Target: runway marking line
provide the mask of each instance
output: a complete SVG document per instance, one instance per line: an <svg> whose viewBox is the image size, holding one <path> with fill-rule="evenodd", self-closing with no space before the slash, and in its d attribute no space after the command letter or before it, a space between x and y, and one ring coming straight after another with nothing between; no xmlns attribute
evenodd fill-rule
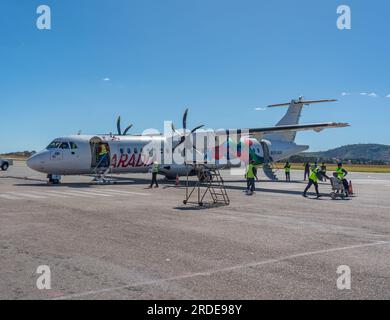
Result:
<svg viewBox="0 0 390 320"><path fill-rule="evenodd" d="M23 198L38 199L46 199L47 197L48 196L41 195L37 195L25 193L13 192L6 192L5 195L15 196L19 198Z"/></svg>
<svg viewBox="0 0 390 320"><path fill-rule="evenodd" d="M79 298L91 295L116 291L134 287L150 285L156 285L168 282L187 279L202 276L210 276L218 273L235 271L241 269L261 266L269 264L282 262L288 260L320 254L363 248L390 244L390 241L380 241L378 242L370 243L327 249L306 252L278 258L244 264L235 266L195 273L185 274L164 279L159 279L142 282L121 286L83 292L76 294L72 294L52 299L55 300L63 300L75 298Z"/></svg>
<svg viewBox="0 0 390 320"><path fill-rule="evenodd" d="M14 196L2 194L0 194L0 198L6 199L9 200L17 200L21 198L19 198Z"/></svg>
<svg viewBox="0 0 390 320"><path fill-rule="evenodd" d="M99 190L111 192L118 193L120 193L132 195L149 196L149 194L147 193L143 193L128 191L119 190L111 189L99 189Z"/></svg>
<svg viewBox="0 0 390 320"><path fill-rule="evenodd" d="M33 199L46 199L52 197L68 198L72 196L77 197L91 198L96 197L101 197L128 196L132 195L143 196L150 196L146 193L142 193L126 191L109 189L92 189L72 190L60 190L52 191L54 190L42 191L29 191L24 193L20 192L8 192L0 194L0 198L8 200Z"/></svg>

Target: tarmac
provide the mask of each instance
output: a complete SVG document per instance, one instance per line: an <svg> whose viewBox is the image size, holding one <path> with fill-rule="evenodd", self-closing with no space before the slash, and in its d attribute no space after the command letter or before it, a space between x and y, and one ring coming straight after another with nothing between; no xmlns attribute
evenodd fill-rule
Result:
<svg viewBox="0 0 390 320"><path fill-rule="evenodd" d="M292 171L292 182L271 182L262 177L253 196L245 195L246 183L242 176L230 175L229 171L223 172L227 189L231 202L229 206L211 206L183 205L185 190L183 177L180 186L162 180L159 189L147 189L150 176L133 174L120 176L116 185L98 185L92 182L92 177L80 176L64 177L60 186L47 185L45 176L28 169L24 162L18 162L6 172L0 172L0 299L237 299L390 299L390 174L351 173L348 177L353 183L355 196L348 200L332 200L329 195L331 189L329 183L320 183L321 199L315 200L312 193L309 198L302 198L302 192L306 184L300 171ZM50 267L50 289L38 289L39 275L36 268L43 265ZM342 290L337 269L341 266L347 266L351 273L351 288ZM278 174L281 180L284 174L279 170Z"/></svg>

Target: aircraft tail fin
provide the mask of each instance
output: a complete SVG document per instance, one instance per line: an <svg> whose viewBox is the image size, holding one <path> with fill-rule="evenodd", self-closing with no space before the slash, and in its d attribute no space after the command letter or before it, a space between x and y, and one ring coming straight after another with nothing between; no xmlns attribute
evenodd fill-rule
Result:
<svg viewBox="0 0 390 320"><path fill-rule="evenodd" d="M288 110L281 120L275 126L294 125L298 124L301 116L303 106L307 105L338 101L333 99L323 100L304 100L302 96L297 100L293 100L289 103L276 104L267 106L269 108L289 106ZM276 140L286 142L294 142L296 137L296 132L282 132L280 133L274 133L267 136L267 140L268 139Z"/></svg>

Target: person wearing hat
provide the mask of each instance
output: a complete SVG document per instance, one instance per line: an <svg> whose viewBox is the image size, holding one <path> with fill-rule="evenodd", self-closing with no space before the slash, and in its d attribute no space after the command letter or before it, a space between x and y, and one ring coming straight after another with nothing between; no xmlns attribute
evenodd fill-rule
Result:
<svg viewBox="0 0 390 320"><path fill-rule="evenodd" d="M250 161L250 162L247 167L245 176L247 181L247 193L249 194L253 194L255 190L255 177L258 182L257 171L257 170L255 166L256 162L254 160Z"/></svg>

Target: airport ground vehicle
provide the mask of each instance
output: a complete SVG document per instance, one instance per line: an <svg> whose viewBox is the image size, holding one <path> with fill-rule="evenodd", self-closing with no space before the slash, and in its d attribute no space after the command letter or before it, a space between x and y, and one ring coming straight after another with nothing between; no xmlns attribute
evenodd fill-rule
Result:
<svg viewBox="0 0 390 320"><path fill-rule="evenodd" d="M10 166L13 165L13 161L12 160L0 158L0 167L2 171L7 171Z"/></svg>

